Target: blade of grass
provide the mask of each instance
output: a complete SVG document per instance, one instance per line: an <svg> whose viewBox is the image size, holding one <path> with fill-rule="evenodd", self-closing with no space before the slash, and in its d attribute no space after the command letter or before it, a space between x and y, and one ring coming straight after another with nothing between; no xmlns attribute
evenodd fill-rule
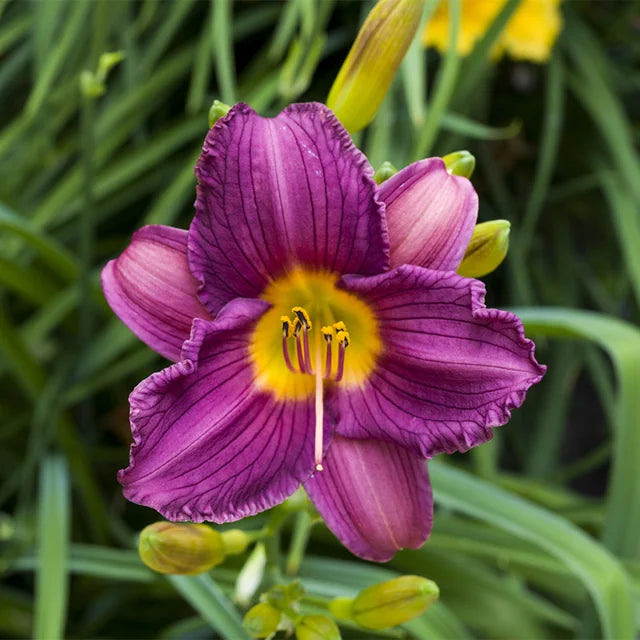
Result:
<svg viewBox="0 0 640 640"><path fill-rule="evenodd" d="M2 26L0 30L0 55L4 55L15 43L28 33L32 23L33 17L29 12L18 16L9 23ZM7 63L3 60L3 64Z"/></svg>
<svg viewBox="0 0 640 640"><path fill-rule="evenodd" d="M196 576L168 576L167 579L182 596L222 637L228 640L248 640L249 637L242 626L242 620L238 612L211 577L207 573Z"/></svg>
<svg viewBox="0 0 640 640"><path fill-rule="evenodd" d="M65 280L73 281L78 277L79 267L76 258L65 248L57 242L49 235L43 233L27 220L17 214L4 204L0 202L0 229L4 229L22 237L38 252L41 258L48 266Z"/></svg>
<svg viewBox="0 0 640 640"><path fill-rule="evenodd" d="M578 71L568 77L571 89L593 120L599 130L619 173L627 183L627 187L634 197L640 203L640 160L634 146L632 128L622 106L620 101L609 85L607 79L609 75L605 57L597 40L577 17L570 12L566 27L566 36L562 40Z"/></svg>
<svg viewBox="0 0 640 640"><path fill-rule="evenodd" d="M232 39L233 28L232 23L232 0L212 0L212 9L210 27L211 47L213 52L218 86L222 101L230 105L236 103L236 79Z"/></svg>
<svg viewBox="0 0 640 640"><path fill-rule="evenodd" d="M543 398L540 408L538 420L538 426L534 433L530 448L530 454L526 460L526 468L528 473L539 477L546 477L553 469L557 468L560 449L564 435L564 428L578 374L582 367L582 357L571 344L561 344L553 355L553 364L550 364L546 380L549 390Z"/></svg>
<svg viewBox="0 0 640 640"><path fill-rule="evenodd" d="M460 73L459 81L456 85L452 103L456 106L458 111L466 111L474 102L472 98L490 63L490 53L504 28L518 7L521 0L507 0L501 10L483 36L477 43L471 53L466 58Z"/></svg>
<svg viewBox="0 0 640 640"><path fill-rule="evenodd" d="M64 637L64 629L66 621L68 583L67 568L70 522L70 499L68 474L65 462L61 457L52 456L44 459L40 479L40 491L38 505L38 536L34 625L34 638L45 638L53 640Z"/></svg>
<svg viewBox="0 0 640 640"><path fill-rule="evenodd" d="M497 487L470 474L435 461L430 464L430 473L436 499L441 505L483 520L538 545L563 562L582 580L593 599L601 621L603 636L631 640L634 634L631 603L627 578L618 561L601 546L579 529L560 517L512 495Z"/></svg>
<svg viewBox="0 0 640 640"><path fill-rule="evenodd" d="M604 194L608 203L619 245L621 247L627 274L630 278L638 307L640 308L640 218L638 214L639 200L635 199L622 182L613 172L602 169L598 173L601 180Z"/></svg>
<svg viewBox="0 0 640 640"><path fill-rule="evenodd" d="M65 60L82 39L83 31L86 27L87 17L91 3L86 0L78 0L68 4L69 10L69 15L65 17L63 34L48 55L42 70L38 75L25 107L25 112L29 118L35 117L43 104L51 87L64 64Z"/></svg>
<svg viewBox="0 0 640 640"><path fill-rule="evenodd" d="M504 127L494 127L480 123L458 114L448 112L443 115L441 125L443 130L458 134L470 138L485 140L501 140L510 138L518 134L521 128L521 123L515 119L511 124Z"/></svg>
<svg viewBox="0 0 640 640"><path fill-rule="evenodd" d="M640 558L640 538L637 534L640 529L640 467L637 460L637 453L640 449L640 352L640 330L622 320L603 314L581 310L557 308L524 308L516 310L530 332L546 335L590 340L602 347L612 360L617 379L616 428L614 432L613 456L607 500L607 512L602 538L607 547L622 556L635 559Z"/></svg>
<svg viewBox="0 0 640 640"><path fill-rule="evenodd" d="M460 64L460 58L457 51L458 34L460 29L461 9L460 0L448 0L449 6L449 28L448 39L449 45L442 64L435 81L435 85L427 116L422 127L419 131L413 159L418 160L428 155L434 142L440 127L441 121L453 95L456 85Z"/></svg>

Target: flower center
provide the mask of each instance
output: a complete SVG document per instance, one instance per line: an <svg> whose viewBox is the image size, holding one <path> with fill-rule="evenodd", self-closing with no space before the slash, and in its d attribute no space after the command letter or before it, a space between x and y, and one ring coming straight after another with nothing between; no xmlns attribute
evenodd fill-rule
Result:
<svg viewBox="0 0 640 640"><path fill-rule="evenodd" d="M316 395L316 465L320 468L318 451L322 449L323 399L325 386L338 385L349 387L362 385L372 371L381 348L377 322L372 309L359 298L335 287L339 276L328 272L297 269L287 275L272 282L261 296L273 306L260 319L252 336L250 352L256 371L256 383L258 387L271 392L279 399L300 400Z"/></svg>

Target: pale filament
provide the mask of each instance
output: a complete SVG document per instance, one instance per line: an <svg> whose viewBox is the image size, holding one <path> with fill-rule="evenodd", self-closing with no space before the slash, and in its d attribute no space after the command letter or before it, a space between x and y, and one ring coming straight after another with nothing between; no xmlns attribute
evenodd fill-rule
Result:
<svg viewBox="0 0 640 640"><path fill-rule="evenodd" d="M322 460L323 448L323 435L324 407L323 388L322 361L320 344L317 340L316 357L315 390L315 442L314 455L315 467L318 472L323 470Z"/></svg>

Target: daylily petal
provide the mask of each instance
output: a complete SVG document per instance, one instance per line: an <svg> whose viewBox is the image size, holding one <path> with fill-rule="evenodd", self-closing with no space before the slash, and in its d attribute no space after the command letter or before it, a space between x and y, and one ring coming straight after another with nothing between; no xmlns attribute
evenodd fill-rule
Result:
<svg viewBox="0 0 640 640"><path fill-rule="evenodd" d="M477 216L478 206L478 196L467 178L450 174L441 158L430 158L409 165L386 181L380 186L380 197L385 202L390 246L391 267L403 264L413 264L432 269L455 271L461 262L473 231Z"/></svg>
<svg viewBox="0 0 640 640"><path fill-rule="evenodd" d="M430 535L433 516L432 495L425 462L412 452L391 442L370 439L357 440L335 435L323 460L324 470L313 475L304 484L305 489L328 526L346 547L362 558L380 562L389 561L401 547L419 548Z"/></svg>
<svg viewBox="0 0 640 640"><path fill-rule="evenodd" d="M290 495L314 468L314 399L282 402L254 387L254 370L248 354L251 331L268 306L264 301L240 299L228 304L214 321L194 320L191 338L183 344L182 361L154 374L139 384L130 396L133 442L128 468L120 472L119 479L129 500L152 507L171 520L227 522L251 515L277 504Z"/></svg>
<svg viewBox="0 0 640 640"><path fill-rule="evenodd" d="M187 231L166 226L152 225L141 228L133 235L131 243L118 258L107 263L101 274L104 295L112 309L131 331L156 352L173 361L179 360L182 343L189 338L193 318L211 319L210 315L197 298L198 283L190 273L187 262Z"/></svg>
<svg viewBox="0 0 640 640"><path fill-rule="evenodd" d="M428 458L443 452L464 451L489 439L492 434L490 427L508 422L511 408L522 405L527 389L541 379L546 369L535 361L533 343L525 337L521 322L513 313L484 307L485 287L480 281L460 277L452 272L441 272L405 265L375 277L343 276L342 286L359 297L372 307L377 318L383 351L373 372L364 385L345 390L336 387L329 406L336 421L336 431L345 436L361 438L390 438Z"/></svg>
<svg viewBox="0 0 640 640"><path fill-rule="evenodd" d="M196 168L198 180L196 214L189 231L189 261L192 273L202 284L199 294L201 300L213 314L234 297L258 297L268 282L299 265L339 273L376 274L388 267L388 249L383 205L377 200L377 187L372 178L373 172L365 157L353 144L348 134L332 113L320 103L292 104L275 118L262 118L246 105L238 104L210 130Z"/></svg>

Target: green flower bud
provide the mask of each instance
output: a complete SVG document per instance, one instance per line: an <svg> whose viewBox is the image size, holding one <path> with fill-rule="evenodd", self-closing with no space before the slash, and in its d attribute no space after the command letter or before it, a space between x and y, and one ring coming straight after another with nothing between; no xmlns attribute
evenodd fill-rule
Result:
<svg viewBox="0 0 640 640"><path fill-rule="evenodd" d="M209 128L213 127L216 122L221 118L228 114L231 108L231 107L225 104L218 100L214 100L208 114Z"/></svg>
<svg viewBox="0 0 640 640"><path fill-rule="evenodd" d="M80 85L81 91L84 97L93 99L102 96L106 90L106 80L110 70L124 59L125 55L123 51L117 51L113 52L107 52L102 54L99 59L98 68L95 73L87 70L82 71L80 75Z"/></svg>
<svg viewBox="0 0 640 640"><path fill-rule="evenodd" d="M328 609L334 617L340 620L352 620L352 606L354 598L340 597L340 598L336 598L329 602Z"/></svg>
<svg viewBox="0 0 640 640"><path fill-rule="evenodd" d="M193 575L205 572L223 561L225 556L221 535L209 526L202 524L158 522L143 528L139 538L139 555L143 562L154 571L165 574L172 574Z"/></svg>
<svg viewBox="0 0 640 640"><path fill-rule="evenodd" d="M281 612L270 604L264 603L259 603L250 609L246 614L243 621L243 627L252 638L265 638L276 631L281 619Z"/></svg>
<svg viewBox="0 0 640 640"><path fill-rule="evenodd" d="M379 185L397 173L398 171L390 162L386 161L375 171L373 178L378 185Z"/></svg>
<svg viewBox="0 0 640 640"><path fill-rule="evenodd" d="M445 163L447 169L451 174L468 178L470 178L475 168L475 157L469 152L465 150L461 150L447 155L442 158Z"/></svg>
<svg viewBox="0 0 640 640"><path fill-rule="evenodd" d="M295 631L297 640L341 640L341 635L339 629L333 620L326 616L320 615L309 615L299 619L295 625Z"/></svg>
<svg viewBox="0 0 640 640"><path fill-rule="evenodd" d="M243 606L248 606L261 583L263 578L266 565L266 550L263 543L257 543L238 574L236 581L234 596L234 601Z"/></svg>
<svg viewBox="0 0 640 640"><path fill-rule="evenodd" d="M458 275L477 278L488 274L495 270L502 262L506 256L509 244L510 223L505 220L493 220L476 225L462 262L457 271Z"/></svg>
<svg viewBox="0 0 640 640"><path fill-rule="evenodd" d="M420 615L439 597L439 587L432 581L422 577L409 575L400 577L366 588L357 595L351 606L351 619L364 628L379 630L395 626L407 622Z"/></svg>
<svg viewBox="0 0 640 640"><path fill-rule="evenodd" d="M233 529L221 532L221 533L225 554L230 555L236 555L244 553L249 545L252 541L252 538L245 531L238 529Z"/></svg>
<svg viewBox="0 0 640 640"><path fill-rule="evenodd" d="M337 76L328 96L327 103L348 131L354 132L363 128L373 119L418 28L423 8L423 0L379 0L367 17L350 51Z"/></svg>

